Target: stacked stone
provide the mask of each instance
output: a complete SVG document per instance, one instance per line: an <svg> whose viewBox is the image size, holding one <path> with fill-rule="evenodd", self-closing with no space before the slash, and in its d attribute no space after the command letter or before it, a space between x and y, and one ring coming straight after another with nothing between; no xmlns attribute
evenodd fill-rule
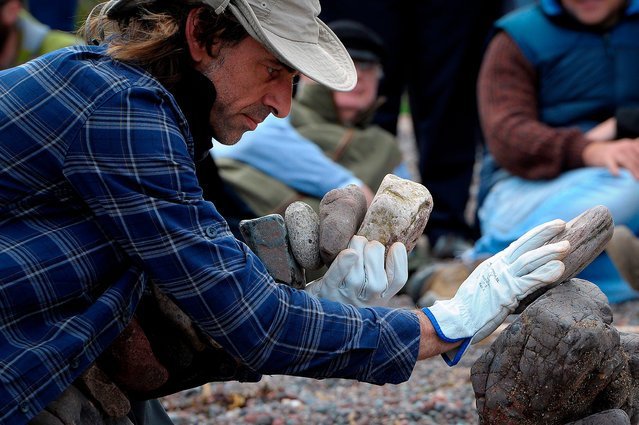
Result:
<svg viewBox="0 0 639 425"><path fill-rule="evenodd" d="M606 297L593 283L572 278L601 252L612 235L612 220L606 207L597 207L586 212L569 223L565 233L558 236L556 240L567 239L571 242L571 252L564 260L567 272L552 288L532 299L520 316L507 327L471 368L471 378L477 402L477 408L481 424L574 424L633 424L639 422L639 336L620 333L612 325L612 313Z"/></svg>
<svg viewBox="0 0 639 425"><path fill-rule="evenodd" d="M240 222L240 229L247 244L260 258L274 279L297 288L303 288L306 284L303 270L317 270L324 266L329 266L340 252L347 248L350 240L355 234L379 241L387 247L398 241L405 243L408 253L412 250L423 232L433 207L432 197L426 188L421 184L389 174L384 178L368 209L364 194L358 186L352 185L328 192L320 202L319 215L308 205L300 201L295 202L288 206L283 219L278 213Z"/></svg>

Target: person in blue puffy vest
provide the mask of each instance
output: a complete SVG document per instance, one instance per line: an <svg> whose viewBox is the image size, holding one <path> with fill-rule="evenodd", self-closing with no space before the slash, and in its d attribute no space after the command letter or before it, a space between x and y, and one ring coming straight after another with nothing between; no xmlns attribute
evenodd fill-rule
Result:
<svg viewBox="0 0 639 425"><path fill-rule="evenodd" d="M542 0L537 4L513 12L496 21L496 32L486 52L478 80L479 110L488 153L483 164L478 214L482 235L466 258L478 258L496 253L529 229L551 217L571 219L592 206L604 205L609 208L617 225L626 225L636 234L639 228L639 144L633 136L600 131L598 126L613 117L623 121L623 109L639 106L639 0L602 0L586 2L575 0ZM614 304L639 296L621 277L605 252L588 266L580 276L597 284Z"/></svg>

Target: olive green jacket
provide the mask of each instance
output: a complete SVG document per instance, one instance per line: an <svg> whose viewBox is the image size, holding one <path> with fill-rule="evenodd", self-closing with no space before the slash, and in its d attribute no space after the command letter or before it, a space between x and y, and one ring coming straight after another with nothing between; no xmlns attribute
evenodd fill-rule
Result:
<svg viewBox="0 0 639 425"><path fill-rule="evenodd" d="M393 135L380 127L371 123L376 108L372 108L351 126L346 126L339 122L331 91L323 86L316 84L306 84L299 92L291 112L291 124L304 136L313 141L323 150L325 154L351 171L375 192L386 174L391 173L400 164L402 157L398 143Z"/></svg>

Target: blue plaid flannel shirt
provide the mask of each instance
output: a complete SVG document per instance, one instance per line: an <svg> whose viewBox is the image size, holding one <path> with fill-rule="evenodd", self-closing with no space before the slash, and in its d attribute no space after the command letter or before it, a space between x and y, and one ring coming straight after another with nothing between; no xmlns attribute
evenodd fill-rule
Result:
<svg viewBox="0 0 639 425"><path fill-rule="evenodd" d="M137 68L110 60L99 47L76 46L58 51L24 65L0 73L0 382L0 424L23 424L38 413L88 367L128 323L147 283L153 282L166 293L207 333L236 357L258 373L351 378L374 383L397 383L408 379L416 361L420 326L413 312L380 308L361 309L321 300L273 282L258 259L245 245L234 238L213 204L202 200L192 160L193 144L186 121L171 95L154 79Z"/></svg>

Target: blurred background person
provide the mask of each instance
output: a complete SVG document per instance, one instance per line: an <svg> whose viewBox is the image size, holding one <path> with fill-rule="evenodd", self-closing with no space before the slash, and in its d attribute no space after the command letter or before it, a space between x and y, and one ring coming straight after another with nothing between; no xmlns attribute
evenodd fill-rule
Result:
<svg viewBox="0 0 639 425"><path fill-rule="evenodd" d="M639 65L639 0L595 0L587 2L576 0L543 0L538 4L516 11L497 21L497 33L489 45L480 74L478 86L480 115L489 153L483 164L479 213L482 235L467 257L476 259L493 254L548 217L570 220L592 206L604 205L610 209L616 225L626 225L635 235L639 229L639 148L635 134L612 131L610 119L625 109L639 106L639 80L636 75ZM598 285L613 304L638 297L621 276L605 252L589 265L579 276Z"/></svg>
<svg viewBox="0 0 639 425"><path fill-rule="evenodd" d="M30 15L24 7L21 0L0 0L0 69L4 69L19 65L43 54L67 46L80 43L80 40L73 35L63 31L54 30L38 21Z"/></svg>
<svg viewBox="0 0 639 425"><path fill-rule="evenodd" d="M418 0L323 0L321 16L326 21L349 19L359 21L377 32L388 48L388 56L384 64L380 93L387 100L378 109L374 120L389 132L397 133L397 123L404 94L408 94L408 103L416 140L420 179L433 195L434 207L426 231L435 256L444 258L455 257L472 245L469 243L477 237L477 231L467 213L476 156L476 148L481 141L476 108L475 85L484 45L492 23L501 13L501 1L451 0L422 1Z"/></svg>
<svg viewBox="0 0 639 425"><path fill-rule="evenodd" d="M75 31L77 26L76 18L79 4L78 0L28 0L27 6L32 15L39 21L49 26L54 29L70 32Z"/></svg>

